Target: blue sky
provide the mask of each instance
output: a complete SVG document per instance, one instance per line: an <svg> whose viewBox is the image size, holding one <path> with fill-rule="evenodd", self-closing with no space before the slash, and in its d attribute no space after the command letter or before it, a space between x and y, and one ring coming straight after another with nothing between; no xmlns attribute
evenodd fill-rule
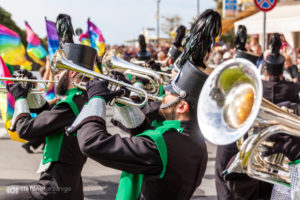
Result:
<svg viewBox="0 0 300 200"><path fill-rule="evenodd" d="M100 28L108 44L122 44L125 40L137 38L143 28L156 28L156 18L155 18L157 2L156 0L76 0L1 0L0 6L12 14L12 19L24 30L24 20L27 20L34 31L41 37L45 37L46 33L44 19L45 15L50 20L54 21L59 13L65 13L71 15L74 28L75 29L79 27L85 31L87 27L87 23L86 22L88 17ZM160 5L160 14L164 16L173 16L176 14L182 18L182 24L188 26L192 19L192 17L195 17L197 12L197 0L161 0ZM210 8L214 8L216 3L212 0L200 0L200 11ZM159 22L163 23L162 18Z"/></svg>

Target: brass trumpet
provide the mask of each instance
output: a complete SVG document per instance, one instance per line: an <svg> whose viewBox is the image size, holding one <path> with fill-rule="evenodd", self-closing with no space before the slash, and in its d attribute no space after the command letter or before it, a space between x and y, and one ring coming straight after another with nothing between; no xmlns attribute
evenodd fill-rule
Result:
<svg viewBox="0 0 300 200"><path fill-rule="evenodd" d="M124 97L119 97L115 98L115 101L122 104L127 105L129 105L139 107L143 106L148 100L149 96L145 90L137 88L131 85L114 79L85 68L73 63L70 61L66 59L65 52L62 50L57 50L51 61L51 70L55 72L56 72L60 70L69 70L78 72L78 74L75 79L73 83L76 86L80 88L85 90L86 88L86 83L83 82L78 79L82 79L85 77L92 79L94 78L98 78L109 81L109 87L112 89L119 89L120 87L124 87L131 91L135 92L139 94L144 97L144 98L143 102L139 103L134 103L130 98Z"/></svg>
<svg viewBox="0 0 300 200"><path fill-rule="evenodd" d="M33 88L29 90L29 93L32 94L43 94L46 90L47 92L47 82L56 83L58 82L56 81L50 81L38 80L32 79L20 78L4 77L0 77L0 81L6 81L19 82L23 84L24 86L24 84L29 82L30 83L39 84L43 84L44 86L44 88L42 88L44 91L41 90L41 88ZM2 92L7 93L7 89L4 87L0 87L0 92Z"/></svg>
<svg viewBox="0 0 300 200"><path fill-rule="evenodd" d="M160 75L156 72L152 70L136 65L133 64L122 59L118 58L113 50L111 50L104 55L102 62L103 66L109 75L110 74L112 70L121 72L125 75L132 75L136 77L139 77L144 79L149 80L149 84L147 84L144 88L149 94L152 98L157 97L160 91L160 87L162 84L162 80Z"/></svg>
<svg viewBox="0 0 300 200"><path fill-rule="evenodd" d="M274 184L279 184L286 185L290 183L289 171L286 165L287 159L282 157L282 154L275 154L269 157L263 157L262 152L265 148L267 142L266 139L272 135L280 133L289 134L293 136L300 137L300 119L295 115L285 111L267 100L263 98L262 82L256 66L247 60L239 58L226 61L216 68L210 75L203 86L198 103L197 113L199 126L205 138L211 142L218 145L230 144L242 137L248 132L250 128L256 128L258 131L250 136L242 143L241 148L235 160L229 168L229 172L247 173L250 177Z"/></svg>
<svg viewBox="0 0 300 200"><path fill-rule="evenodd" d="M172 75L168 73L160 71L154 71L157 73L161 76L163 81L163 85L168 85L172 79ZM145 61L138 60L134 58L133 58L129 61L132 63L136 65L139 65L144 67L150 70L151 70ZM157 61L157 60L154 62L158 63L163 64L167 63L167 60L163 61Z"/></svg>

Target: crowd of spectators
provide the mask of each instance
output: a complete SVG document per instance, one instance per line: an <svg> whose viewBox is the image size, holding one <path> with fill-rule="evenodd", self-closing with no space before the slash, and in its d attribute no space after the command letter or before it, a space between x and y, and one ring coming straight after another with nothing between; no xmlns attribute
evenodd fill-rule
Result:
<svg viewBox="0 0 300 200"><path fill-rule="evenodd" d="M300 47L295 49L290 46L284 38L284 36L281 36L282 44L280 53L285 56L285 62L284 77L287 81L300 82ZM206 63L212 68L214 68L221 64L221 63L234 57L236 50L234 44L226 44L222 41L218 41L212 48L210 53L206 56ZM267 47L264 53L262 47L259 43L259 37L256 35L252 35L248 40L246 47L248 52L250 52L259 57L256 63L257 68L263 66L265 58L271 53L271 49ZM172 43L170 42L166 42L160 45L156 43L147 43L147 49L151 54L151 59L161 61L165 60L167 57L168 51ZM107 45L106 50L115 49L122 59L129 61L133 58L136 58L139 50L139 45L132 46L122 45L112 45L114 46ZM262 70L262 75L264 73Z"/></svg>

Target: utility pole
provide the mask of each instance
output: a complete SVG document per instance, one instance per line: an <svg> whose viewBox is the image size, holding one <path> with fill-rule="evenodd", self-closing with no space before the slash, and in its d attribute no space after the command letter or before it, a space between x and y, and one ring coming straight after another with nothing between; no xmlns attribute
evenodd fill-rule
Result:
<svg viewBox="0 0 300 200"><path fill-rule="evenodd" d="M159 44L159 29L160 31L159 20L160 16L159 11L159 6L160 0L157 0L157 11L156 15L157 23L157 44Z"/></svg>
<svg viewBox="0 0 300 200"><path fill-rule="evenodd" d="M199 0L197 0L197 18L200 14L200 4Z"/></svg>

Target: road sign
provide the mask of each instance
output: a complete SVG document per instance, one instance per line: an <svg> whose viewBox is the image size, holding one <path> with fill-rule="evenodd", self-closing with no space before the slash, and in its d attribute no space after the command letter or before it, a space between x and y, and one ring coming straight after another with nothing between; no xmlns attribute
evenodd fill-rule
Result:
<svg viewBox="0 0 300 200"><path fill-rule="evenodd" d="M237 1L239 0L223 0L223 18L233 18L237 17L237 8L238 6Z"/></svg>
<svg viewBox="0 0 300 200"><path fill-rule="evenodd" d="M254 3L255 5L260 11L267 12L273 9L275 6L277 2L277 0L254 0Z"/></svg>

